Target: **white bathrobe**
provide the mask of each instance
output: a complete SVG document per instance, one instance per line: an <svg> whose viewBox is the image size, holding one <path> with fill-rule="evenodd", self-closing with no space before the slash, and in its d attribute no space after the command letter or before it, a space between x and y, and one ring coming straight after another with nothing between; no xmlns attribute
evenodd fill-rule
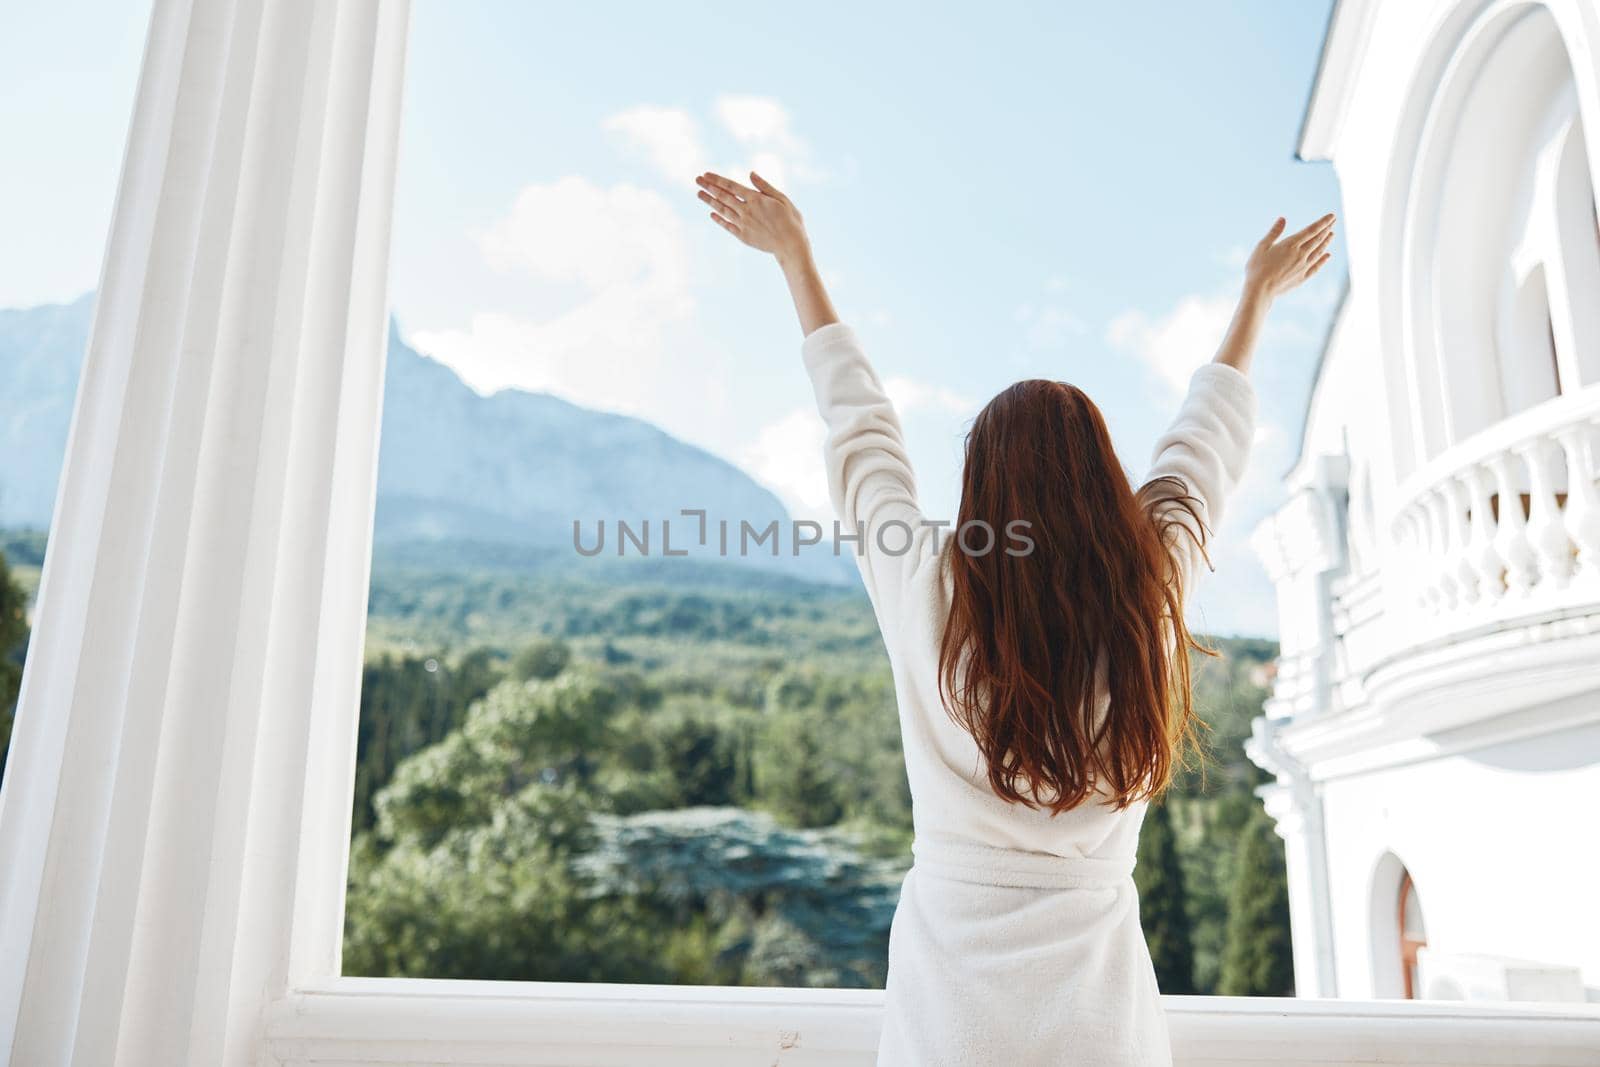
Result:
<svg viewBox="0 0 1600 1067"><path fill-rule="evenodd" d="M1153 969L1141 931L1132 872L1144 804L1117 811L1105 805L1086 805L1057 816L1004 801L992 792L976 744L944 711L938 691L938 648L949 600L933 528L924 526L901 429L890 401L850 327L838 323L818 329L804 340L803 355L827 429L826 460L832 499L846 534L863 525L865 552L857 558L892 663L915 826L914 863L905 880L890 938L886 1014L877 1063L897 1067L992 1064L1001 1067L1169 1065L1172 1056ZM1253 431L1255 397L1246 376L1229 367L1212 363L1196 372L1174 423L1158 443L1150 477L1176 475L1200 501L1207 523L1214 531L1224 498L1242 473ZM1192 550L1179 563L1192 575L1200 565ZM899 554L908 530L915 532L909 550Z"/></svg>

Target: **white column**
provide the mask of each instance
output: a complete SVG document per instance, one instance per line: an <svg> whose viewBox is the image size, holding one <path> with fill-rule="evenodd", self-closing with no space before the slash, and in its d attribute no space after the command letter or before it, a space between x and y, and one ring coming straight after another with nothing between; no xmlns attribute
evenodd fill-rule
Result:
<svg viewBox="0 0 1600 1067"><path fill-rule="evenodd" d="M1301 766L1279 747L1275 725L1259 718L1252 723L1252 737L1246 748L1251 760L1275 775L1275 782L1256 790L1284 843L1296 995L1300 997L1337 997L1332 915L1320 792Z"/></svg>
<svg viewBox="0 0 1600 1067"><path fill-rule="evenodd" d="M404 0L156 0L103 276L51 533L0 812L0 1059L15 1065L240 1065L257 1062L263 1008L303 975L336 972L346 828L352 769L385 333L387 248L407 10Z"/></svg>

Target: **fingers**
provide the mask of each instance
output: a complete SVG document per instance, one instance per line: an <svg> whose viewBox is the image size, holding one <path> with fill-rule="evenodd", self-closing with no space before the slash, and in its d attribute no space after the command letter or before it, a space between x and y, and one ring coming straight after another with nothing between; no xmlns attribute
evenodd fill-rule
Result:
<svg viewBox="0 0 1600 1067"><path fill-rule="evenodd" d="M697 177L696 181L700 189L700 199L714 206L721 205L727 208L732 216L736 216L744 201L735 190L744 188L710 173Z"/></svg>
<svg viewBox="0 0 1600 1067"><path fill-rule="evenodd" d="M703 190L696 194L701 201L726 217L736 220L741 217L740 204L729 194L723 193L713 194Z"/></svg>
<svg viewBox="0 0 1600 1067"><path fill-rule="evenodd" d="M1280 216L1258 244L1262 246L1269 246L1277 241L1286 227L1286 219Z"/></svg>
<svg viewBox="0 0 1600 1067"><path fill-rule="evenodd" d="M1329 213L1295 234L1288 239L1298 247L1305 247L1321 236L1323 232L1332 226L1335 220L1335 214Z"/></svg>
<svg viewBox="0 0 1600 1067"><path fill-rule="evenodd" d="M1317 273L1331 258L1331 253L1325 252L1319 257L1311 262L1300 277L1302 281L1309 279Z"/></svg>
<svg viewBox="0 0 1600 1067"><path fill-rule="evenodd" d="M728 194L739 200L751 200L757 195L756 191L737 182L712 172L708 172L697 179L697 183L707 190L717 194Z"/></svg>
<svg viewBox="0 0 1600 1067"><path fill-rule="evenodd" d="M758 191L786 203L790 203L787 196L756 172L751 170L750 176L753 184Z"/></svg>
<svg viewBox="0 0 1600 1067"><path fill-rule="evenodd" d="M1313 260L1326 251L1330 245L1335 235L1331 227L1324 231L1316 241L1305 248L1302 254L1308 260Z"/></svg>
<svg viewBox="0 0 1600 1067"><path fill-rule="evenodd" d="M742 234L738 225L714 211L710 215L711 219L731 234L742 239Z"/></svg>

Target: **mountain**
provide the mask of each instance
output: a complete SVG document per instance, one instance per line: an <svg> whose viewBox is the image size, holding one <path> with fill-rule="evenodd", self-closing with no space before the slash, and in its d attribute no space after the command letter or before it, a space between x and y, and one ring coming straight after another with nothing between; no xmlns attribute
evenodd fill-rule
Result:
<svg viewBox="0 0 1600 1067"><path fill-rule="evenodd" d="M71 303L18 310L0 310L0 526L45 528L50 520L93 308L92 293Z"/></svg>
<svg viewBox="0 0 1600 1067"><path fill-rule="evenodd" d="M411 566L556 571L602 577L624 570L629 576L698 579L717 558L717 521L729 521L735 547L741 519L760 530L776 520L784 534L777 558L765 546L734 562L809 580L848 581L852 568L827 549L791 555L789 516L778 498L733 465L636 418L586 409L548 394L506 390L484 398L471 390L449 368L412 349L390 324L374 542L378 561ZM70 304L0 311L0 527L45 527L49 521L92 312L92 294ZM638 535L649 522L648 560L629 542L625 559L618 559L618 521ZM605 537L603 553L590 560L574 550L573 520L581 522L583 547L592 548L602 523ZM662 559L662 521L671 519L672 549L688 548L694 560ZM681 516L682 509L705 509L710 527L707 547L697 546L698 520Z"/></svg>

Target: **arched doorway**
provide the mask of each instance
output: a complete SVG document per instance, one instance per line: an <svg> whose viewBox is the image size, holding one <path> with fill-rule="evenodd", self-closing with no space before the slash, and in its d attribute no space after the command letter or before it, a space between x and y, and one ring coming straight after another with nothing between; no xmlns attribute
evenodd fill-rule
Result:
<svg viewBox="0 0 1600 1067"><path fill-rule="evenodd" d="M1418 952L1427 945L1426 934L1420 898L1410 872L1402 870L1396 910L1396 931L1401 973L1405 999L1420 999L1421 992L1418 964Z"/></svg>

